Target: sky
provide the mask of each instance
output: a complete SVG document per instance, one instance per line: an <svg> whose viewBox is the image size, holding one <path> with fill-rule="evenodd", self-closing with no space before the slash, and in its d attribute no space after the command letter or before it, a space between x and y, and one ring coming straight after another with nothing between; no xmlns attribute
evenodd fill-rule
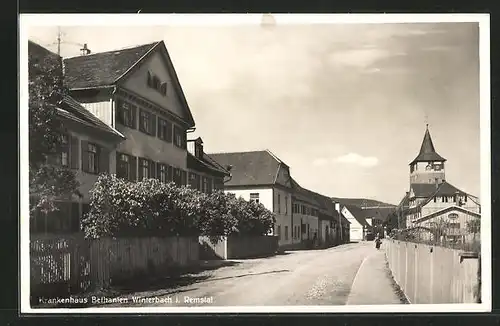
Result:
<svg viewBox="0 0 500 326"><path fill-rule="evenodd" d="M61 56L65 57L79 55L81 44L86 42L93 53L164 40L196 123L195 137L202 136L206 153L235 152L268 149L288 165L292 175L301 186L328 196L373 199L397 205L409 187L409 164L418 154L427 123L437 152L446 159L446 179L455 186L476 196L480 196L479 28L477 23L408 23L404 24L319 24L232 26L128 26L98 27L62 26ZM28 38L56 52L57 27L30 27Z"/></svg>

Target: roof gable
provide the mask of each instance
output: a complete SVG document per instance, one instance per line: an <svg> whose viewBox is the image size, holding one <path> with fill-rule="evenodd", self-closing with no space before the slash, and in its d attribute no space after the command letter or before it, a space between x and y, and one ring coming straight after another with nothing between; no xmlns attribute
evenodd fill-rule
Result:
<svg viewBox="0 0 500 326"><path fill-rule="evenodd" d="M361 209L355 206L349 205L343 205L343 208L347 210L361 226L368 226L368 224L365 219L363 215L363 213Z"/></svg>
<svg viewBox="0 0 500 326"><path fill-rule="evenodd" d="M450 206L438 211L432 213L427 215L420 218L415 221L416 223L420 223L426 221L442 214L443 214L447 213L451 211L457 211L468 214L472 215L472 216L480 218L481 214L465 209L465 208L454 205L455 206Z"/></svg>
<svg viewBox="0 0 500 326"><path fill-rule="evenodd" d="M209 156L222 166L231 166L231 179L224 185L229 187L242 186L274 185L278 171L281 162L279 161L267 151L250 151L248 152L217 153L209 154Z"/></svg>
<svg viewBox="0 0 500 326"><path fill-rule="evenodd" d="M446 160L438 154L435 150L431 136L427 125L426 131L424 135L424 138L421 145L420 151L418 155L410 164L413 164L417 162L423 162L436 161L445 162Z"/></svg>
<svg viewBox="0 0 500 326"><path fill-rule="evenodd" d="M65 81L70 90L76 90L109 87L118 85L124 86L129 90L172 112L188 123L189 127L194 127L195 123L169 54L163 41L152 43L129 48L64 59ZM151 70L162 75L158 78L167 83L167 96L147 87L147 76L146 72Z"/></svg>

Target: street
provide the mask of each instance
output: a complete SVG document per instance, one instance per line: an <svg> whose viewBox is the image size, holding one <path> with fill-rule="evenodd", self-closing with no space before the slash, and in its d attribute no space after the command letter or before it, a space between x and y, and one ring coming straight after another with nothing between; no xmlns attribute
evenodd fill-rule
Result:
<svg viewBox="0 0 500 326"><path fill-rule="evenodd" d="M230 261L232 265L183 277L182 285L172 289L160 289L128 294L126 306L201 306L209 304L215 306L246 306L321 305L400 304L401 302L394 289L385 264L384 250L377 251L372 241L348 244L322 250L294 251L268 258ZM107 305L107 306L124 307L124 303ZM214 264L218 262L206 262Z"/></svg>

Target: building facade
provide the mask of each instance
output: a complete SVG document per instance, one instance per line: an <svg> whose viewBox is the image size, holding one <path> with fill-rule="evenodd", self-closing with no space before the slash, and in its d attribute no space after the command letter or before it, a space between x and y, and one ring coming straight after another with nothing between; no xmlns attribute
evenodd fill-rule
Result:
<svg viewBox="0 0 500 326"><path fill-rule="evenodd" d="M292 195L293 191L292 186L289 167L272 153L268 150L261 151L220 153L209 154L220 166L231 166L231 179L224 183L224 191L233 194L246 200L254 201L260 203L275 214L276 218L276 222L272 234L278 236L280 246L284 247L292 245L293 241L292 200Z"/></svg>
<svg viewBox="0 0 500 326"><path fill-rule="evenodd" d="M115 166L117 176L133 181L154 178L164 182L175 182L178 186L191 185L205 192L210 192L221 185L228 172L221 170L219 166L212 166L204 153L197 156L187 150L187 134L195 130L195 123L164 42L160 41L130 48L68 58L64 60L65 79L73 97L79 101L85 108L105 123L124 135L125 140L119 144L111 156L111 165Z"/></svg>
<svg viewBox="0 0 500 326"><path fill-rule="evenodd" d="M80 185L79 190L81 197L73 196L56 200L57 211L48 214L36 213L30 224L31 233L48 233L53 234L79 232L80 222L83 213L89 209L89 191L97 179L99 173L115 173L115 168L111 163L111 154L118 145L124 140L124 136L118 131L102 122L89 112L74 99L66 94L59 103L56 109L57 118L61 121L63 129L61 135L63 151L47 158L49 164L61 166L71 169L75 173L76 179ZM62 67L57 63L62 61L61 57L33 42L29 41L28 48L30 60L36 60L40 63L45 62L59 68L62 76Z"/></svg>
<svg viewBox="0 0 500 326"><path fill-rule="evenodd" d="M410 164L410 189L400 203L403 220L402 225L407 228L423 227L430 229L443 228L443 234L452 241L464 241L472 231L471 225L480 220L481 208L478 198L459 189L447 181L445 171L445 159L436 152L427 126L419 154Z"/></svg>

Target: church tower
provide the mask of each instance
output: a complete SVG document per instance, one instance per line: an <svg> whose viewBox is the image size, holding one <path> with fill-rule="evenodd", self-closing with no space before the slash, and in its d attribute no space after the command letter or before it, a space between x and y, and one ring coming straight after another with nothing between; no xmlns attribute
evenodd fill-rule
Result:
<svg viewBox="0 0 500 326"><path fill-rule="evenodd" d="M445 171L444 164L446 160L436 152L432 141L428 126L427 124L423 141L418 155L410 164L410 186L414 184L428 184L441 183L445 181Z"/></svg>

